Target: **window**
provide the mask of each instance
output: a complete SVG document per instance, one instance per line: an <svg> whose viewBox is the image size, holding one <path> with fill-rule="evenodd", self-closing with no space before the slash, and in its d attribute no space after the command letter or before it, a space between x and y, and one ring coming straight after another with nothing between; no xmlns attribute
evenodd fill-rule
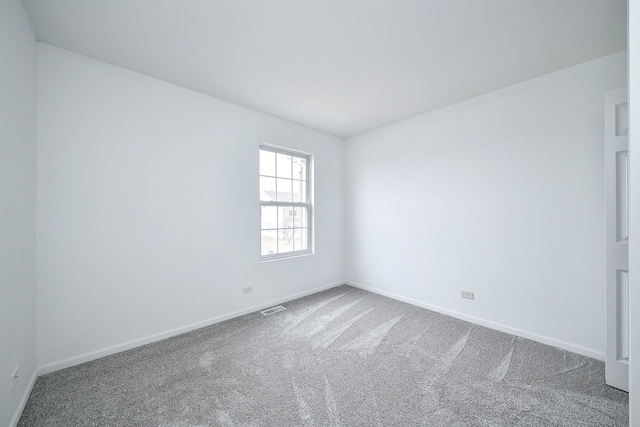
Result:
<svg viewBox="0 0 640 427"><path fill-rule="evenodd" d="M261 218L261 259L266 260L311 253L311 229L312 207L310 201L310 194L311 182L310 173L311 159L309 155L269 146L261 145L259 155L260 200Z"/></svg>

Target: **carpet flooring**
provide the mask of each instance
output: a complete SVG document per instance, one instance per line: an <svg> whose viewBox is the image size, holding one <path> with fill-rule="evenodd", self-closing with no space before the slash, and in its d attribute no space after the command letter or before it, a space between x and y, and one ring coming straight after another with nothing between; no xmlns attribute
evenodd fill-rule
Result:
<svg viewBox="0 0 640 427"><path fill-rule="evenodd" d="M249 426L628 426L628 394L604 385L604 363L589 358L476 325L345 285L283 304L288 309L270 316L254 313L145 346L39 377L18 426L155 426L160 427Z"/></svg>

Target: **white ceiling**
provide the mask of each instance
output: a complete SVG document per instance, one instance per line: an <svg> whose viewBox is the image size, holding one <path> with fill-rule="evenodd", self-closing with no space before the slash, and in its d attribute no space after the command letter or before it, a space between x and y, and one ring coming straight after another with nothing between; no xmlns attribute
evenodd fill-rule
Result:
<svg viewBox="0 0 640 427"><path fill-rule="evenodd" d="M172 83L339 136L347 137L626 48L626 0L134 0L23 0L38 40Z"/></svg>

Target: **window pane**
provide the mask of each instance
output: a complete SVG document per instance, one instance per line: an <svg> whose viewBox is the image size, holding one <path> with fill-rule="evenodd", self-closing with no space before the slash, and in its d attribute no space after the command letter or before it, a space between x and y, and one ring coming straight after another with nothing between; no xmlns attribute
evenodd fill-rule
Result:
<svg viewBox="0 0 640 427"><path fill-rule="evenodd" d="M293 201L296 202L306 202L306 181L293 180Z"/></svg>
<svg viewBox="0 0 640 427"><path fill-rule="evenodd" d="M277 193L276 200L282 202L292 202L292 185L293 181L289 179L285 179L277 178Z"/></svg>
<svg viewBox="0 0 640 427"><path fill-rule="evenodd" d="M274 152L262 150L260 150L260 175L276 176L275 175L276 157Z"/></svg>
<svg viewBox="0 0 640 427"><path fill-rule="evenodd" d="M299 229L294 229L293 231L293 235L292 242L293 250L296 251L300 250L300 242Z"/></svg>
<svg viewBox="0 0 640 427"><path fill-rule="evenodd" d="M276 179L274 178L262 177L261 175L260 180L260 201L276 201Z"/></svg>
<svg viewBox="0 0 640 427"><path fill-rule="evenodd" d="M261 229L275 229L278 227L277 220L277 206L261 206Z"/></svg>
<svg viewBox="0 0 640 427"><path fill-rule="evenodd" d="M308 188L306 180L301 188L301 194L302 194L301 198L303 203L307 203L308 201L308 197L307 190Z"/></svg>
<svg viewBox="0 0 640 427"><path fill-rule="evenodd" d="M307 208L305 207L297 207L296 206L294 215L296 219L295 220L295 226L296 228L303 227L308 227L308 221Z"/></svg>
<svg viewBox="0 0 640 427"><path fill-rule="evenodd" d="M292 231L294 231L294 246L296 251L304 250L308 250L308 228L297 228Z"/></svg>
<svg viewBox="0 0 640 427"><path fill-rule="evenodd" d="M306 173L307 163L306 158L297 157L293 157L292 161L293 163L293 179L307 180L307 171Z"/></svg>
<svg viewBox="0 0 640 427"><path fill-rule="evenodd" d="M291 178L292 168L291 156L286 155L278 153L276 154L277 160L277 177L284 178Z"/></svg>
<svg viewBox="0 0 640 427"><path fill-rule="evenodd" d="M296 212L293 206L287 206L285 207L280 207L280 221L279 228L294 228L294 221Z"/></svg>
<svg viewBox="0 0 640 427"><path fill-rule="evenodd" d="M283 209L281 206L277 206L277 212L278 210L277 216L278 214L277 227L280 228L278 229L283 228L283 222L285 217Z"/></svg>
<svg viewBox="0 0 640 427"><path fill-rule="evenodd" d="M279 253L288 252L293 251L293 229L282 229L278 231L279 240L278 243Z"/></svg>
<svg viewBox="0 0 640 427"><path fill-rule="evenodd" d="M277 254L278 250L277 231L275 230L262 230L261 233L261 255L268 255Z"/></svg>

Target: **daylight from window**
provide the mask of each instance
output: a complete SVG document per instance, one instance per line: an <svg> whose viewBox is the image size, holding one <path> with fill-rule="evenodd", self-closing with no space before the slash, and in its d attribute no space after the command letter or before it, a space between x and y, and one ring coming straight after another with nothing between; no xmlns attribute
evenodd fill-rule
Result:
<svg viewBox="0 0 640 427"><path fill-rule="evenodd" d="M310 252L310 224L311 206L308 193L310 183L309 174L309 156L269 147L261 146L260 151L259 173L260 177L261 231L261 257L265 259L286 257Z"/></svg>

